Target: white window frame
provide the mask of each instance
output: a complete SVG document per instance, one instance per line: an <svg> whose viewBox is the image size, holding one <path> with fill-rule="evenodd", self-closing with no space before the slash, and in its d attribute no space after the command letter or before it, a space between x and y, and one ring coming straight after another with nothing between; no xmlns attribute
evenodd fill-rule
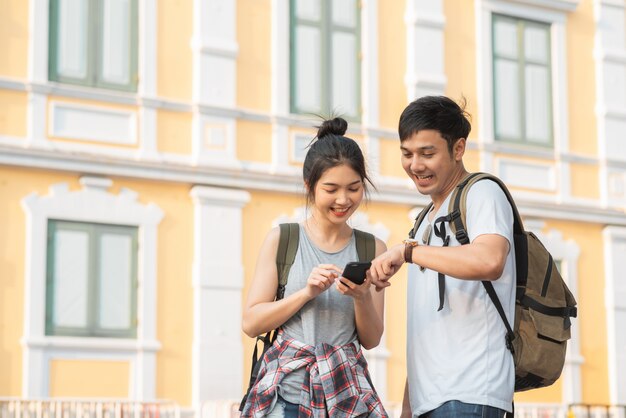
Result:
<svg viewBox="0 0 626 418"><path fill-rule="evenodd" d="M297 168L290 167L289 134L289 126L298 125L309 129L312 125L310 117L291 113L290 100L290 0L272 0L271 51L272 72L271 109L273 120L272 161L273 170L280 173L297 174ZM379 123L378 38L378 8L379 0L360 0L360 22L361 26L360 41L362 58L361 62L360 107L362 108L360 121L349 124L351 128L360 125L364 128L377 128ZM370 136L368 138L377 143L378 138ZM302 124L306 119L306 125Z"/></svg>
<svg viewBox="0 0 626 418"><path fill-rule="evenodd" d="M492 15L497 14L546 23L550 25L551 42L550 46L551 64L553 147L555 154L566 153L569 148L568 137L566 35L566 24L567 12L574 10L580 0L520 0L516 1L508 0L476 0L477 53L477 85L478 89L479 121L480 130L479 141L485 144L494 144L495 140L494 126L493 71ZM497 148L545 148L545 146L536 146L528 143L520 144L499 143ZM481 167L481 169L489 171L493 167Z"/></svg>
<svg viewBox="0 0 626 418"><path fill-rule="evenodd" d="M24 334L21 341L23 349L23 373L22 396L29 398L40 398L49 396L49 362L55 359L82 359L108 361L128 361L130 365L129 398L139 400L155 399L156 355L161 346L156 337L156 278L157 256L157 227L164 214L155 204L139 204L136 192L123 188L119 194L108 193L107 189L112 186L112 181L104 178L83 177L79 180L84 189L71 192L66 182L50 186L50 194L43 196L32 193L21 200L26 216L25 296L24 305ZM45 336L47 224L49 219L134 226L138 228L139 251L138 256L137 337L132 339L108 338Z"/></svg>
<svg viewBox="0 0 626 418"><path fill-rule="evenodd" d="M142 98L137 125L139 136L141 137L140 148L137 152L142 158L157 159L156 130L156 109L151 100L156 97L157 69L157 0L138 0L138 36L137 67L138 80L136 92L126 92L54 83L48 80L49 14L50 0L29 0L29 25L33 33L29 40L29 66L28 70L29 92L27 144L32 147L48 149L52 146L47 135L48 120L47 115L47 101L53 85L56 96L66 96L89 100L99 97L104 101L127 104L129 99ZM94 144L56 143L55 146L64 150L84 152L86 150L102 153L110 153L111 149L105 147L101 148ZM114 150L113 155L127 156L129 152ZM108 131L100 133L108 137L115 136L115 132Z"/></svg>

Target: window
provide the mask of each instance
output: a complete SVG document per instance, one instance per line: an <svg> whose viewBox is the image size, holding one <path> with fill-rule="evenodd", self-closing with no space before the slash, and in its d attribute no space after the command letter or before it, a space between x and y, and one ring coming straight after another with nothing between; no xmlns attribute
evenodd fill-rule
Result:
<svg viewBox="0 0 626 418"><path fill-rule="evenodd" d="M48 224L48 237L46 291L46 335L61 335L68 336L136 338L137 318L137 227L50 220Z"/></svg>
<svg viewBox="0 0 626 418"><path fill-rule="evenodd" d="M85 86L128 91L137 91L137 71L138 15L137 0L50 0L49 51L49 80Z"/></svg>
<svg viewBox="0 0 626 418"><path fill-rule="evenodd" d="M493 66L494 131L496 140L547 146L552 146L553 140L551 59L551 40L549 24L494 14L492 20Z"/></svg>
<svg viewBox="0 0 626 418"><path fill-rule="evenodd" d="M361 114L360 75L360 16L357 0L291 0L290 6L291 34L290 56L291 76L291 111L295 113L328 116L334 113L339 114L350 120L358 120Z"/></svg>

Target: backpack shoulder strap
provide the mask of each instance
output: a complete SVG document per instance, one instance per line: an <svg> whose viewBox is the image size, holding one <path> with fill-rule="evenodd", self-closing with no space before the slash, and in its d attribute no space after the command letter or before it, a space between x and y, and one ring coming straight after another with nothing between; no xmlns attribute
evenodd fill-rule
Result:
<svg viewBox="0 0 626 418"><path fill-rule="evenodd" d="M279 224L280 230L280 235L276 258L278 277L278 284L276 300L282 299L284 295L285 287L287 283L290 269L295 259L299 243L299 224L294 223Z"/></svg>
<svg viewBox="0 0 626 418"><path fill-rule="evenodd" d="M359 260L361 262L374 260L375 256L375 238L373 234L369 233L356 229L354 229L356 244L356 248Z"/></svg>
<svg viewBox="0 0 626 418"><path fill-rule="evenodd" d="M410 239L414 239L418 229L423 220L430 210L432 208L433 204L431 201L427 206L423 208L417 216L415 220L413 228L410 230L408 235Z"/></svg>
<svg viewBox="0 0 626 418"><path fill-rule="evenodd" d="M450 199L449 208L450 228L460 243L465 244L469 243L469 235L467 234L466 219L466 215L467 205L466 207L467 195L472 185L479 181L486 179L493 181L500 187L505 194L510 204L513 211L514 221L514 234L523 234L523 222L513 199L506 185L497 177L488 173L477 172L469 175L462 180L455 188Z"/></svg>

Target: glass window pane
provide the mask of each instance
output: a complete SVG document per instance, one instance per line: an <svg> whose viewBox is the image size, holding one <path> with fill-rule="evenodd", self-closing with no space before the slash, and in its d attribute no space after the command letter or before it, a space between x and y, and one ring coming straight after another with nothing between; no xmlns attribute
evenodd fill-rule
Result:
<svg viewBox="0 0 626 418"><path fill-rule="evenodd" d="M102 41L100 54L101 78L103 81L115 84L126 85L130 83L130 61L129 63L131 44L131 29L134 22L131 22L131 0L106 0L103 5Z"/></svg>
<svg viewBox="0 0 626 418"><path fill-rule="evenodd" d="M493 33L494 54L500 57L505 57L514 59L518 59L518 39L517 22L511 20L500 18L494 15Z"/></svg>
<svg viewBox="0 0 626 418"><path fill-rule="evenodd" d="M494 68L494 95L495 131L497 139L521 139L521 122L519 89L520 91L518 68L517 62L513 62L505 60L496 60Z"/></svg>
<svg viewBox="0 0 626 418"><path fill-rule="evenodd" d="M58 22L56 26L58 33L57 58L57 72L60 76L64 76L79 79L85 79L87 76L88 66L87 68L88 54L87 48L88 42L88 2L81 0L58 0L58 9L59 13Z"/></svg>
<svg viewBox="0 0 626 418"><path fill-rule="evenodd" d="M321 12L320 8L322 0L296 0L296 6L295 15L297 18L316 21L320 20Z"/></svg>
<svg viewBox="0 0 626 418"><path fill-rule="evenodd" d="M296 36L297 44L295 50L291 52L296 55L295 66L296 78L293 94L295 94L297 110L307 112L321 112L321 95L322 91L321 78L321 49L320 31L318 28L299 25L296 30Z"/></svg>
<svg viewBox="0 0 626 418"><path fill-rule="evenodd" d="M356 0L331 0L332 8L332 15L333 23L339 25L346 27L352 28L356 28L357 24L357 13Z"/></svg>
<svg viewBox="0 0 626 418"><path fill-rule="evenodd" d="M526 26L524 30L524 46L526 59L535 63L547 64L549 60L549 38L548 30L549 29L535 26Z"/></svg>
<svg viewBox="0 0 626 418"><path fill-rule="evenodd" d="M132 327L132 316L133 302L132 298L133 276L133 253L132 236L110 233L102 233L100 240L99 263L99 327L106 329L128 329Z"/></svg>
<svg viewBox="0 0 626 418"><path fill-rule="evenodd" d="M549 74L547 67L532 65L528 65L525 70L526 84L525 94L526 130L527 140L532 142L546 144L550 143L551 137L551 114Z"/></svg>
<svg viewBox="0 0 626 418"><path fill-rule="evenodd" d="M333 47L331 64L332 66L332 85L331 89L333 100L332 109L339 114L344 114L350 116L358 116L358 98L359 80L358 76L359 72L357 58L357 40L355 35L347 33L337 32L333 36L332 43Z"/></svg>
<svg viewBox="0 0 626 418"><path fill-rule="evenodd" d="M88 285L88 270L89 238L88 233L84 231L62 230L57 230L54 236L53 283L53 308L53 321L55 327L87 327Z"/></svg>

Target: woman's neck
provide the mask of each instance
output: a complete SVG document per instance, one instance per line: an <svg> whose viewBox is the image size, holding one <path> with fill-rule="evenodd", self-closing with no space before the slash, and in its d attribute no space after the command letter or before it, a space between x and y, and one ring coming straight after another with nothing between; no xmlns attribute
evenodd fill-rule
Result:
<svg viewBox="0 0 626 418"><path fill-rule="evenodd" d="M339 247L343 247L347 241L352 237L352 230L346 223L336 224L326 221L322 221L314 214L304 221L304 227L310 239L321 248L326 249L333 250Z"/></svg>

